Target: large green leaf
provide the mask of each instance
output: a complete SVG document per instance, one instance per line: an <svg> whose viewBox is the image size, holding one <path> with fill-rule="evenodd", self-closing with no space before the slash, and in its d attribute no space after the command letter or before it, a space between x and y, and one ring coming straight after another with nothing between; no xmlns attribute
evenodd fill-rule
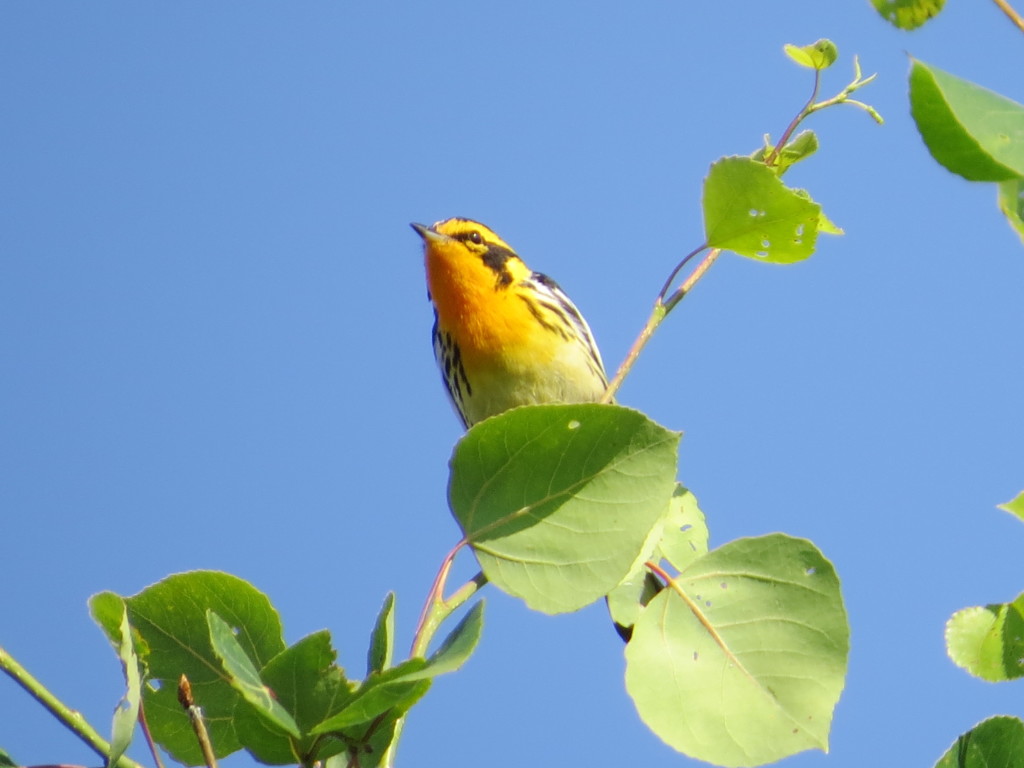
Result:
<svg viewBox="0 0 1024 768"><path fill-rule="evenodd" d="M1020 768L1024 763L1024 723L1018 718L1006 716L988 718L971 730L961 735L940 760L935 764L935 768Z"/></svg>
<svg viewBox="0 0 1024 768"><path fill-rule="evenodd" d="M216 755L222 757L239 749L241 745L235 732L233 714L242 697L231 685L211 644L205 611L212 610L239 630L236 638L247 657L260 667L284 649L280 619L267 597L243 580L225 573L209 571L195 571L171 576L147 588L135 596L123 598L108 592L95 596L92 602L94 618L111 637L111 620L119 600L123 600L136 637L136 650L147 669L147 683L143 695L147 723L153 736L175 759L188 765L202 764L203 759L186 714L178 702L177 689L180 677L184 675L189 679L196 704L202 708Z"/></svg>
<svg viewBox="0 0 1024 768"><path fill-rule="evenodd" d="M989 681L996 682L1024 677L1024 593L1011 603L966 608L955 613L947 623L946 632L947 652L954 663L976 676Z"/></svg>
<svg viewBox="0 0 1024 768"><path fill-rule="evenodd" d="M746 257L773 263L791 263L805 259L813 253L822 218L821 208L803 192L786 187L774 170L751 158L743 157L726 157L712 164L704 183L703 206L706 243L709 247L729 250Z"/></svg>
<svg viewBox="0 0 1024 768"><path fill-rule="evenodd" d="M668 744L694 758L726 766L760 765L809 748L827 749L832 712L843 687L847 660L849 629L834 568L810 542L776 534L732 542L694 561L676 580L676 589L666 588L653 599L638 619L626 651L626 685L643 720Z"/></svg>
<svg viewBox="0 0 1024 768"><path fill-rule="evenodd" d="M650 534L665 513L674 485L679 434L665 429L635 411L614 405L580 404L531 406L512 410L474 426L456 447L451 463L449 494L451 508L474 551L487 578L499 588L526 601L534 609L550 613L574 611L604 596L625 578L645 550L655 545Z"/></svg>
<svg viewBox="0 0 1024 768"><path fill-rule="evenodd" d="M911 111L922 138L935 160L952 172L972 181L1000 182L1024 177L1024 106L1005 97L948 73L915 60L910 73Z"/></svg>

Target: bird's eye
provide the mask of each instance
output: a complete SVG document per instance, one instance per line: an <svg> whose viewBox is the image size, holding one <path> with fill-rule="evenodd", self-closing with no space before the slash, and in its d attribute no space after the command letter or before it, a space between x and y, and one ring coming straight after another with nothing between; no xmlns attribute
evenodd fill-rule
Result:
<svg viewBox="0 0 1024 768"><path fill-rule="evenodd" d="M483 239L481 235L478 231L473 231L469 233L468 238L471 242L478 245L483 243Z"/></svg>

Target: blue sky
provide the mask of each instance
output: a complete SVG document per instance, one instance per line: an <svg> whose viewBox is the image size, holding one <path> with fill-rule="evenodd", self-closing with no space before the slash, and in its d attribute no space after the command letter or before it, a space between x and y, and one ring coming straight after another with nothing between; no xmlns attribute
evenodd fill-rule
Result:
<svg viewBox="0 0 1024 768"><path fill-rule="evenodd" d="M778 136L810 92L810 76L783 56L782 45L833 38L843 58L824 80L826 96L847 84L854 52L879 80L862 93L888 120L881 128L850 107L812 119L823 149L786 179L809 190L847 235L823 240L811 261L779 268L725 256L660 330L619 397L684 434L679 476L699 497L715 544L778 530L812 539L839 569L852 627L850 674L834 720L831 756L811 752L785 761L792 766L932 765L957 735L991 713L1021 714L1021 684L985 685L952 666L943 653L943 623L958 607L1012 599L1022 588L1020 523L993 507L1024 487L1021 457L1024 249L996 210L994 190L955 178L929 159L907 114L907 53L1020 100L1024 40L989 3L952 3L937 21L911 36L887 27L867 4L789 0L779 3L325 3L3 3L0 12L0 504L0 644L103 730L122 687L118 663L87 615L86 598L102 589L131 594L171 573L198 568L226 569L256 584L282 611L288 642L327 627L353 676L361 676L368 632L385 592L397 591L400 646L405 647L437 565L459 536L445 505L446 461L460 433L433 364L420 244L407 223L467 215L491 225L534 267L555 277L586 314L611 369L623 358L668 270L701 239L700 183L715 158L752 151L766 132ZM440 680L409 721L399 765L694 766L645 730L624 690L622 648L601 607L550 619L490 589L482 646L461 673ZM95 763L94 757L6 679L0 679L0 746L25 763Z"/></svg>

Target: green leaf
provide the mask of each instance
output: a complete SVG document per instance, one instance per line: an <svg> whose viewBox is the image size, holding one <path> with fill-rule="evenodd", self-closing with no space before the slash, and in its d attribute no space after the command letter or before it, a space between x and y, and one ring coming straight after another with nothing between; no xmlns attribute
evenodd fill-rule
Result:
<svg viewBox="0 0 1024 768"><path fill-rule="evenodd" d="M367 663L367 674L382 671L390 666L392 662L394 635L394 610L395 596L393 592L389 592L386 596L375 622L371 635Z"/></svg>
<svg viewBox="0 0 1024 768"><path fill-rule="evenodd" d="M311 763L345 751L344 741L317 738L307 733L319 722L341 711L352 700L355 687L336 664L337 655L327 631L320 631L307 636L273 658L260 671L260 678L273 693L277 701L294 719L304 736L296 742L272 728L250 708L239 708L236 713L236 728L241 742L259 761L270 764Z"/></svg>
<svg viewBox="0 0 1024 768"><path fill-rule="evenodd" d="M391 768L393 761L384 761L388 749L394 739L397 723L404 714L393 710L379 718L375 718L372 722L334 733L327 737L333 741L339 741L345 746L344 753L332 757L321 764L328 768Z"/></svg>
<svg viewBox="0 0 1024 768"><path fill-rule="evenodd" d="M1019 177L998 183L998 203L1001 211L1024 243L1024 178Z"/></svg>
<svg viewBox="0 0 1024 768"><path fill-rule="evenodd" d="M1012 514L1024 521L1024 491L1021 491L1014 499L1003 504L998 505L999 508Z"/></svg>
<svg viewBox="0 0 1024 768"><path fill-rule="evenodd" d="M674 485L679 434L665 429L635 411L614 405L580 404L529 406L515 409L475 425L454 449L449 487L449 504L488 579L505 592L523 598L530 607L547 613L572 612L604 596L625 578L646 548L654 546L650 534L663 516Z"/></svg>
<svg viewBox="0 0 1024 768"><path fill-rule="evenodd" d="M987 719L971 730L961 735L940 760L936 763L935 768L1018 768L1024 764L1024 723L1016 717L998 716Z"/></svg>
<svg viewBox="0 0 1024 768"><path fill-rule="evenodd" d="M917 28L939 13L945 4L945 0L872 0L872 3L881 16L899 29L910 30Z"/></svg>
<svg viewBox="0 0 1024 768"><path fill-rule="evenodd" d="M627 642L631 639L632 629L644 608L649 604L652 599L664 589L664 585L648 571L642 565L634 571L619 585L607 595L607 604L610 615L621 638Z"/></svg>
<svg viewBox="0 0 1024 768"><path fill-rule="evenodd" d="M953 615L946 626L946 638L947 652L954 663L976 676L992 682L1006 681L1024 676L1024 594L1020 594L1013 603L989 605L985 607L973 607L960 610Z"/></svg>
<svg viewBox="0 0 1024 768"><path fill-rule="evenodd" d="M88 604L91 617L99 626L115 650L119 650L121 643L121 621L126 609L124 598L112 592L107 591L95 594L89 599Z"/></svg>
<svg viewBox="0 0 1024 768"><path fill-rule="evenodd" d="M694 758L725 766L747 766L772 762L805 749L827 749L832 712L843 687L850 634L835 569L810 542L775 534L734 541L696 560L676 578L675 589L667 588L654 598L640 616L626 650L626 685L643 721L668 744Z"/></svg>
<svg viewBox="0 0 1024 768"><path fill-rule="evenodd" d="M800 133L780 150L773 161L771 166L780 177L784 173L793 165L807 158L815 153L819 146L816 134L810 130L805 130ZM763 163L771 154L775 148L767 134L764 138L764 146L760 148L751 155L751 159Z"/></svg>
<svg viewBox="0 0 1024 768"><path fill-rule="evenodd" d="M16 768L19 764L13 760L7 752L0 747L0 768Z"/></svg>
<svg viewBox="0 0 1024 768"><path fill-rule="evenodd" d="M126 609L122 603L122 615L119 625L120 641L118 645L118 654L121 661L126 680L126 692L114 712L110 745L107 761L107 766L115 766L130 745L138 719L142 693L141 686L142 679L138 661L132 640L132 633ZM112 604L105 600L100 603Z"/></svg>
<svg viewBox="0 0 1024 768"><path fill-rule="evenodd" d="M721 159L712 165L704 184L703 210L708 247L730 250L742 256L772 263L791 263L808 258L814 251L822 209L803 192L787 188L772 169L749 158L731 157Z"/></svg>
<svg viewBox="0 0 1024 768"><path fill-rule="evenodd" d="M426 660L413 658L406 661L379 674L372 675L363 681L353 697L340 712L324 720L309 730L313 735L345 730L352 726L367 722L393 708L400 714L408 709L429 690L430 680L415 678L412 674L422 670L427 664Z"/></svg>
<svg viewBox="0 0 1024 768"><path fill-rule="evenodd" d="M704 516L691 492L681 484L677 484L662 526L658 532L658 544L651 559L670 563L675 570L680 570L708 552L708 531ZM640 561L625 580L608 595L608 607L619 634L628 641L631 628L642 610L663 588L662 583L648 572L644 563Z"/></svg>
<svg viewBox="0 0 1024 768"><path fill-rule="evenodd" d="M186 714L177 700L177 685L183 673L189 679L196 704L202 707L216 755L222 757L239 749L241 745L235 732L233 714L242 699L230 684L212 647L205 612L210 609L241 631L236 638L249 658L260 667L284 649L279 617L266 596L244 581L228 574L210 571L198 571L170 576L136 595L125 599L108 592L95 596L91 602L94 617L110 638L110 615L118 600L123 599L134 632L135 648L146 668L149 684L143 688L143 703L151 734L177 761L190 765L200 765L203 759Z"/></svg>
<svg viewBox="0 0 1024 768"><path fill-rule="evenodd" d="M912 66L910 78L911 111L921 136L934 159L949 170L971 181L1007 181L1024 176L1024 106L991 91L915 60Z"/></svg>
<svg viewBox="0 0 1024 768"><path fill-rule="evenodd" d="M698 505L696 498L689 490L678 484L673 495L658 549L661 558L667 561L677 570L682 570L695 560L708 552L709 533L704 516Z"/></svg>
<svg viewBox="0 0 1024 768"><path fill-rule="evenodd" d="M812 44L800 47L788 43L784 47L784 51L793 61L802 66L820 71L830 67L838 57L838 50L834 43L827 39L821 39Z"/></svg>
<svg viewBox="0 0 1024 768"><path fill-rule="evenodd" d="M482 621L484 602L481 600L474 604L462 619L449 634L438 649L431 656L423 669L411 672L398 678L400 680L417 680L431 678L455 671L461 667L476 648L482 632Z"/></svg>
<svg viewBox="0 0 1024 768"><path fill-rule="evenodd" d="M213 611L207 609L206 616L209 629L211 645L219 658L230 683L257 712L273 726L278 728L296 739L300 736L298 727L291 715L277 702L272 693L263 683L255 666L242 647L235 635L236 630Z"/></svg>

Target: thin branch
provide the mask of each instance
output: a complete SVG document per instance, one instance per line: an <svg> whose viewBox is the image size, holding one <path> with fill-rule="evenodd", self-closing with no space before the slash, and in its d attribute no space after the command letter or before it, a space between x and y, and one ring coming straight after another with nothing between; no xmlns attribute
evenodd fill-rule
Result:
<svg viewBox="0 0 1024 768"><path fill-rule="evenodd" d="M675 293L665 302L666 313L675 307L692 289L703 276L722 253L722 248L715 248L710 251L704 259L694 270Z"/></svg>
<svg viewBox="0 0 1024 768"><path fill-rule="evenodd" d="M1024 33L1024 19L1017 11L1012 8L1006 0L994 0L995 4L1003 11L1013 24L1015 24Z"/></svg>
<svg viewBox="0 0 1024 768"><path fill-rule="evenodd" d="M777 159L779 154L799 125L811 112L818 94L820 88L821 74L821 70L815 69L814 83L811 95L805 105L792 120L785 130L782 135L769 154L763 161L766 166L772 167Z"/></svg>
<svg viewBox="0 0 1024 768"><path fill-rule="evenodd" d="M658 295L658 300L663 303L677 275L690 260L697 254L707 248L707 244L702 245L688 253L677 265L668 277Z"/></svg>
<svg viewBox="0 0 1024 768"><path fill-rule="evenodd" d="M183 674L180 679L178 689L178 699L181 706L186 711L202 753L207 768L217 768L217 762L200 707L196 706L191 691L191 687L187 677Z"/></svg>
<svg viewBox="0 0 1024 768"><path fill-rule="evenodd" d="M608 385L600 401L602 403L610 403L645 346L666 315L663 303L658 299L642 330L628 352L626 357L619 367L615 375Z"/></svg>
<svg viewBox="0 0 1024 768"><path fill-rule="evenodd" d="M664 289L656 301L651 313L639 335L628 352L626 357L608 386L600 402L605 403L611 402L614 396L648 342L668 314L692 289L697 281L701 279L721 253L721 249L712 249L682 284L666 301L662 299L668 288ZM686 256L680 266L708 246L703 245ZM680 267L673 271L671 279L675 277Z"/></svg>
<svg viewBox="0 0 1024 768"><path fill-rule="evenodd" d="M106 758L110 755L110 744L82 717L81 713L68 707L36 679L0 646L0 669L10 677L21 687L101 757ZM141 764L123 756L117 762L117 768L144 768Z"/></svg>
<svg viewBox="0 0 1024 768"><path fill-rule="evenodd" d="M140 700L138 723L146 741L157 768L164 768L160 755L150 731L145 715L144 704Z"/></svg>

